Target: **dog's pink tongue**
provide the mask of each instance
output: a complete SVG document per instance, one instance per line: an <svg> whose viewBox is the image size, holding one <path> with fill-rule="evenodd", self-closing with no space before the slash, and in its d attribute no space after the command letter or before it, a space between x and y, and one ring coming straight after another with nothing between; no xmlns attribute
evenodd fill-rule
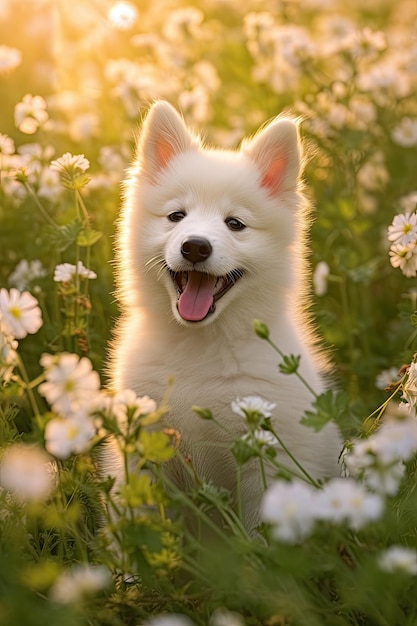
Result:
<svg viewBox="0 0 417 626"><path fill-rule="evenodd" d="M188 272L188 281L178 301L178 311L183 319L189 321L199 321L205 318L209 310L213 303L213 296L214 288L218 277L195 271Z"/></svg>

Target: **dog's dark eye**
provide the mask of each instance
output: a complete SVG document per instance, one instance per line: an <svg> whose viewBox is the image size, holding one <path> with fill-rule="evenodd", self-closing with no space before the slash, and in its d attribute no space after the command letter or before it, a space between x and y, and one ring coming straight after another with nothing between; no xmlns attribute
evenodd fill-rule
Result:
<svg viewBox="0 0 417 626"><path fill-rule="evenodd" d="M240 231L246 228L246 225L238 219L233 217L225 219L225 222L228 228L233 231Z"/></svg>
<svg viewBox="0 0 417 626"><path fill-rule="evenodd" d="M168 215L168 219L172 222L178 222L182 220L186 215L184 211L174 211Z"/></svg>

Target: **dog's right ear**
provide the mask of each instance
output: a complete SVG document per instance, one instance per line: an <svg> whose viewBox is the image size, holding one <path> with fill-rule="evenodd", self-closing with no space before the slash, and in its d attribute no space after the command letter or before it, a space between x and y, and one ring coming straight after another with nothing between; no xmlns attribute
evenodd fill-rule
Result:
<svg viewBox="0 0 417 626"><path fill-rule="evenodd" d="M192 149L197 149L199 145L198 138L192 135L187 129L183 120L174 108L167 101L157 101L151 108L144 121L138 147L138 155L142 171L151 183L155 183L159 173L167 167L172 159L179 154Z"/></svg>

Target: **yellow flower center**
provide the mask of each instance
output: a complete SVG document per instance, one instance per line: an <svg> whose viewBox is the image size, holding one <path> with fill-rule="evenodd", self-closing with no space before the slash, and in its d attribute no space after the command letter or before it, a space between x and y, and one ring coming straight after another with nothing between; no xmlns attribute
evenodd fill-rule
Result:
<svg viewBox="0 0 417 626"><path fill-rule="evenodd" d="M9 308L9 312L16 320L20 320L21 318L21 310L17 307L11 307Z"/></svg>
<svg viewBox="0 0 417 626"><path fill-rule="evenodd" d="M76 438L79 432L79 428L77 425L73 424L74 425L71 425L67 432L68 438L70 440L72 440Z"/></svg>
<svg viewBox="0 0 417 626"><path fill-rule="evenodd" d="M402 231L405 235L406 234L412 230L410 229L412 229L410 224L407 223L403 225Z"/></svg>
<svg viewBox="0 0 417 626"><path fill-rule="evenodd" d="M75 383L74 380L70 379L69 379L67 380L66 380L63 387L64 391L64 392L69 393L73 391L75 387Z"/></svg>

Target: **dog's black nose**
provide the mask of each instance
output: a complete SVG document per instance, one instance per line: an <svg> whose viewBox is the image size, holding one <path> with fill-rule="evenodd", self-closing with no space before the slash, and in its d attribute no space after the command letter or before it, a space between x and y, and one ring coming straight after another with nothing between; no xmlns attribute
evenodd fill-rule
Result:
<svg viewBox="0 0 417 626"><path fill-rule="evenodd" d="M203 238L195 237L184 240L182 244L181 249L181 253L184 258L189 261L193 263L201 262L206 260L210 256L212 252L212 247L209 241Z"/></svg>

